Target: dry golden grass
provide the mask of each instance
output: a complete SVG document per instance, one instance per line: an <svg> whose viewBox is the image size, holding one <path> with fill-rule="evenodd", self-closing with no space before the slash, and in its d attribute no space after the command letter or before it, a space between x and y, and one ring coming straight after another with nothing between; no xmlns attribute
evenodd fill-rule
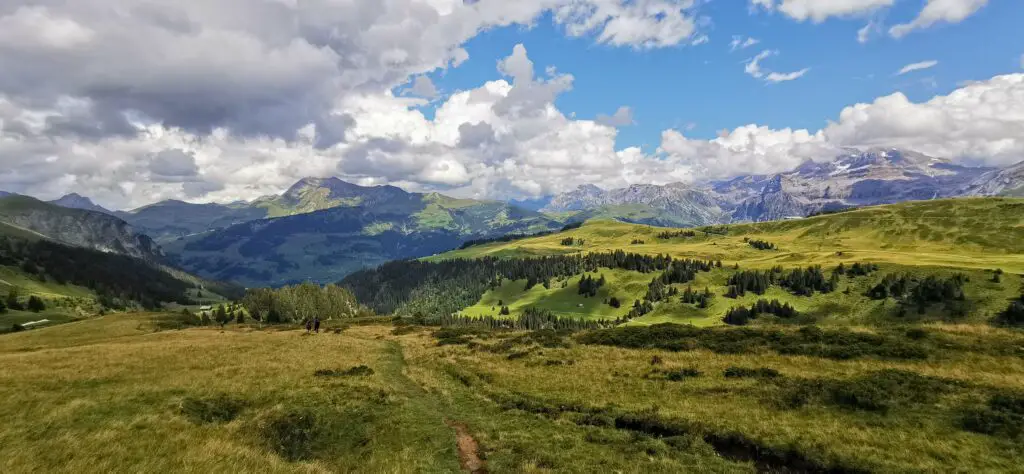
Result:
<svg viewBox="0 0 1024 474"><path fill-rule="evenodd" d="M738 433L765 446L792 448L813 459L882 472L937 472L958 469L976 472L1019 472L1020 447L999 438L965 432L955 424L959 408L979 401L992 389L1024 391L1024 358L957 350L927 361L833 360L773 354L718 354L702 350L678 353L572 344L569 348L515 347L513 351L531 350L526 357L508 360L509 350L491 352L463 346L439 346L427 327L397 337L390 326L355 326L339 334L304 335L304 331L239 327L154 331L154 315L117 315L0 337L0 472L452 472L460 469L454 430L445 421L466 426L490 472L753 472L754 463L721 456L698 436L689 447L673 447L660 438L613 428L578 425L568 415L551 417L500 408L494 397L514 394L636 411L658 406L660 416L688 420L710 433ZM967 382L970 387L940 397L936 403L896 409L884 415L815 404L796 409L781 409L770 403L780 389L772 383L751 379L725 379L721 373L729 366L774 368L788 380L803 378L849 379L888 367ZM304 459L290 460L272 447L265 428L296 409L314 413L319 431L307 442L311 449ZM201 423L182 411L184 400L208 400L220 393L239 401L243 408L232 421ZM941 329L942 334L983 343L1020 341L1020 333L964 326ZM704 375L678 382L645 378L655 355L663 360L662 368L696 368ZM314 377L316 369L348 369L363 364L375 372L365 377ZM455 373L476 374L467 386ZM573 361L572 365L548 366L547 360ZM493 337L480 342L491 345L501 340Z"/></svg>

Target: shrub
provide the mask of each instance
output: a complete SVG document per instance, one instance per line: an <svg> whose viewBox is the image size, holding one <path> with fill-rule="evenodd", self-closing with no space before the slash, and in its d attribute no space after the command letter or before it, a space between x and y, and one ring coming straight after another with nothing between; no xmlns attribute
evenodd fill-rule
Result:
<svg viewBox="0 0 1024 474"><path fill-rule="evenodd" d="M892 369L886 369L850 379L810 379L798 380L787 386L781 398L782 404L792 408L817 400L830 404L851 409L885 413L897 407L933 403L941 396L960 386L959 382L936 377L926 376L914 372Z"/></svg>
<svg viewBox="0 0 1024 474"><path fill-rule="evenodd" d="M667 380L674 381L681 381L687 378L693 378L701 376L702 372L694 368L683 368L672 370L664 371L665 377Z"/></svg>
<svg viewBox="0 0 1024 474"><path fill-rule="evenodd" d="M628 326L596 330L581 335L577 340L584 344L600 345L642 349L660 349L672 351L683 351L703 349L722 354L756 353L766 349L788 355L802 355L842 360L871 356L889 359L926 359L929 355L929 347L919 342L878 334L859 333L843 329L826 331L813 326L794 331L766 328L698 328L693 326L663 323L649 326Z"/></svg>
<svg viewBox="0 0 1024 474"><path fill-rule="evenodd" d="M228 422L233 420L240 414L244 407L244 403L242 401L222 393L207 398L187 397L183 400L180 406L180 412L194 423L198 424L205 423L213 423Z"/></svg>
<svg viewBox="0 0 1024 474"><path fill-rule="evenodd" d="M9 331L13 333L25 331L25 329L21 324L15 323L15 325L14 323Z"/></svg>
<svg viewBox="0 0 1024 474"><path fill-rule="evenodd" d="M1022 437L1024 433L1024 394L998 394L991 397L984 408L968 410L961 419L961 427L968 431L1013 439Z"/></svg>
<svg viewBox="0 0 1024 474"><path fill-rule="evenodd" d="M319 377L339 377L362 376L368 376L374 374L373 369L365 365L360 365L345 370L337 369L320 369L314 372L314 376Z"/></svg>
<svg viewBox="0 0 1024 474"><path fill-rule="evenodd" d="M724 377L729 378L776 378L782 376L777 370L765 367L757 368L748 368L732 366L725 369L723 373Z"/></svg>
<svg viewBox="0 0 1024 474"><path fill-rule="evenodd" d="M261 425L261 434L268 443L273 451L289 462L310 459L315 451L315 442L321 434L318 425L316 414L307 409L300 409L277 414L272 416Z"/></svg>

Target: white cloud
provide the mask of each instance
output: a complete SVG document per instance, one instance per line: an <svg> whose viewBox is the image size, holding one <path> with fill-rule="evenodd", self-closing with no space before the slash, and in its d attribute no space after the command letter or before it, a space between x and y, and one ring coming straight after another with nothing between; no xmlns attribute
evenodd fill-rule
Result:
<svg viewBox="0 0 1024 474"><path fill-rule="evenodd" d="M1007 165L1021 160L1024 155L1024 137L1020 132L1024 127L1024 74L1010 74L968 84L945 96L937 96L926 102L914 103L901 93L881 97L870 103L862 103L847 107L840 113L838 121L827 126L824 131L829 142L839 146L890 146L907 148L930 155L985 163L991 165Z"/></svg>
<svg viewBox="0 0 1024 474"><path fill-rule="evenodd" d="M167 198L213 201L248 199L280 191L301 177L334 175L363 184L393 183L415 190L440 190L457 196L500 197L555 193L589 182L607 187L784 171L807 159L828 159L838 146L902 146L922 152L998 164L1024 157L1024 73L967 84L950 94L917 104L898 94L845 108L837 120L818 131L774 129L754 124L740 126L712 140L689 138L674 130L664 131L659 149L649 154L638 148L616 149L617 127L632 121L632 110L624 106L610 116L583 121L556 108L557 98L571 90L576 78L550 67L537 67L521 44L502 60L494 80L435 99L432 119L420 112L430 94L414 97L392 92L410 87L429 93L425 74L469 60L462 44L483 29L515 24L530 25L546 10L569 35L585 35L597 42L643 48L688 44L699 37L684 18L699 30L695 1L540 0L463 2L456 0L391 0L387 2L184 1L79 0L75 2L49 2L26 13L15 5L0 9L0 140L0 189L51 198L74 190L110 207L132 207ZM761 65L773 49L746 64L747 73L764 81L787 79L806 72L774 72Z"/></svg>
<svg viewBox="0 0 1024 474"><path fill-rule="evenodd" d="M595 121L600 124L613 127L619 127L631 125L634 123L632 108L626 106L622 106L612 115L599 114Z"/></svg>
<svg viewBox="0 0 1024 474"><path fill-rule="evenodd" d="M906 65L897 72L896 75L902 75L906 74L910 72L928 69L936 66L939 62L936 60L928 60L926 61L918 62Z"/></svg>
<svg viewBox="0 0 1024 474"><path fill-rule="evenodd" d="M780 73L772 72L765 76L766 81L774 83L790 81L800 78L808 72L811 68L805 68L800 70L788 73Z"/></svg>
<svg viewBox="0 0 1024 474"><path fill-rule="evenodd" d="M767 82L774 83L790 81L800 78L809 72L810 68L804 68L797 71L786 73L773 72L762 69L760 62L772 56L780 54L777 50L765 50L746 61L744 69L745 73L755 78L762 79Z"/></svg>
<svg viewBox="0 0 1024 474"><path fill-rule="evenodd" d="M987 4L989 0L929 0L925 6L915 19L910 22L893 26L888 32L895 38L899 38L915 30L929 27L939 22L958 23L977 12Z"/></svg>
<svg viewBox="0 0 1024 474"><path fill-rule="evenodd" d="M413 82L410 91L417 96L430 99L434 98L438 95L438 91L432 80L426 76L417 76Z"/></svg>
<svg viewBox="0 0 1024 474"><path fill-rule="evenodd" d="M865 26L858 30L857 39L859 43L863 44L868 42L872 36L879 34L882 28L881 22L874 19L871 19Z"/></svg>
<svg viewBox="0 0 1024 474"><path fill-rule="evenodd" d="M760 62L761 61L773 55L777 55L778 51L768 50L764 50L750 59L746 62L744 70L746 74L756 78L762 78L764 74L761 69Z"/></svg>
<svg viewBox="0 0 1024 474"><path fill-rule="evenodd" d="M760 43L760 40L752 37L733 36L730 45L730 52L735 51L739 49L745 49Z"/></svg>
<svg viewBox="0 0 1024 474"><path fill-rule="evenodd" d="M798 21L804 21L809 20L819 24L830 17L845 17L865 15L886 7L891 7L896 0L782 0L777 4L772 0L750 0L750 8L755 11L760 8L771 11L776 9L786 15Z"/></svg>

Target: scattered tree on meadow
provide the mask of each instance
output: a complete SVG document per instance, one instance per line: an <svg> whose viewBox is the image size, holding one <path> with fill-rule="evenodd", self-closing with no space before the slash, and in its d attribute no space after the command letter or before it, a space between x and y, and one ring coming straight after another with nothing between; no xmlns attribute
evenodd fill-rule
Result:
<svg viewBox="0 0 1024 474"><path fill-rule="evenodd" d="M18 291L16 287L10 287L6 301L6 306L12 310L19 311L24 309L18 299Z"/></svg>
<svg viewBox="0 0 1024 474"><path fill-rule="evenodd" d="M33 312L38 313L46 309L46 305L38 296L32 295L29 299L26 306L28 310Z"/></svg>

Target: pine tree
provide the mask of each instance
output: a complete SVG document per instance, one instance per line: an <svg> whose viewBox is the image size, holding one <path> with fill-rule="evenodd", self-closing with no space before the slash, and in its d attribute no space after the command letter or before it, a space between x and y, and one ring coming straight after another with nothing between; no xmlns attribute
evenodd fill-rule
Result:
<svg viewBox="0 0 1024 474"><path fill-rule="evenodd" d="M11 287L8 294L6 301L6 306L12 310L18 311L23 310L23 308L18 299L18 291L16 287Z"/></svg>
<svg viewBox="0 0 1024 474"><path fill-rule="evenodd" d="M245 316L243 311L240 310L236 312L235 318L235 322L238 324L243 324L245 321Z"/></svg>
<svg viewBox="0 0 1024 474"><path fill-rule="evenodd" d="M46 305L38 296L32 295L29 299L27 305L27 309L35 313L38 313L46 309Z"/></svg>

